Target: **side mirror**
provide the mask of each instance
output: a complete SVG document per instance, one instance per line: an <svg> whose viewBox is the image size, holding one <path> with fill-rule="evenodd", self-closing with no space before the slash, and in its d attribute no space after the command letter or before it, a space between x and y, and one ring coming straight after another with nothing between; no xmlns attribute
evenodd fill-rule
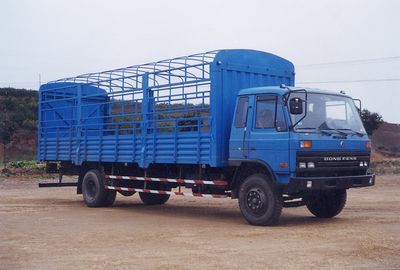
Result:
<svg viewBox="0 0 400 270"><path fill-rule="evenodd" d="M294 115L299 115L303 114L304 111L303 106L303 100L301 98L295 97L291 99L290 98L289 105L290 113Z"/></svg>
<svg viewBox="0 0 400 270"><path fill-rule="evenodd" d="M353 99L353 101L359 113L360 115L362 111L362 106L361 101L360 99Z"/></svg>

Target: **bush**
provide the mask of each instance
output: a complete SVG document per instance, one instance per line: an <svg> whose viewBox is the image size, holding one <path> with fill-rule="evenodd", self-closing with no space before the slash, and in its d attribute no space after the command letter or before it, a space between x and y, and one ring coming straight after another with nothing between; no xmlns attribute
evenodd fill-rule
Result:
<svg viewBox="0 0 400 270"><path fill-rule="evenodd" d="M9 163L9 167L14 168L18 168L35 169L40 169L44 167L45 165L34 160L23 160L21 161L12 161Z"/></svg>

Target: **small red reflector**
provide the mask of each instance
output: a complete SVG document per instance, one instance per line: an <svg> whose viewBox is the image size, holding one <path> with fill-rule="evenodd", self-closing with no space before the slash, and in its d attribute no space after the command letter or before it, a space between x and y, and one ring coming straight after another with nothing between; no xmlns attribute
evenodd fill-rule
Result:
<svg viewBox="0 0 400 270"><path fill-rule="evenodd" d="M287 168L289 166L288 163L289 162L280 162L279 165L281 168Z"/></svg>

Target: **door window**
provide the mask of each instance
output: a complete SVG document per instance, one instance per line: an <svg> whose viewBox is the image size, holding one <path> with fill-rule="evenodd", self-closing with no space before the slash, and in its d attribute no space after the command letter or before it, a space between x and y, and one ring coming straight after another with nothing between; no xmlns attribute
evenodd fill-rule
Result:
<svg viewBox="0 0 400 270"><path fill-rule="evenodd" d="M235 118L235 127L238 128L243 128L246 126L247 122L248 102L249 104L248 97L240 97L238 101L238 103Z"/></svg>
<svg viewBox="0 0 400 270"><path fill-rule="evenodd" d="M256 128L258 129L271 128L275 127L275 114L276 102L276 98L272 97L259 97L257 98L256 111Z"/></svg>
<svg viewBox="0 0 400 270"><path fill-rule="evenodd" d="M286 122L284 117L283 110L281 105L277 103L277 98L270 96L257 96L256 111L256 121L255 125L256 129L276 128L277 131L286 131Z"/></svg>

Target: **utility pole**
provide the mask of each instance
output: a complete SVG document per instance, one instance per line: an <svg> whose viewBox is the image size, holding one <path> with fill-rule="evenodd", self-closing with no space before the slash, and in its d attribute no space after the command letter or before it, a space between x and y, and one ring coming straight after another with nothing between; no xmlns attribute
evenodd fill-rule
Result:
<svg viewBox="0 0 400 270"><path fill-rule="evenodd" d="M6 157L6 142L3 136L2 140L3 148L3 173L6 169L7 162ZM3 114L5 119L3 119L3 127L1 128L5 129L3 131L4 133L7 128L6 124L8 120L8 112L5 104L3 110L4 108ZM5 96L7 99L8 94L8 90L6 90Z"/></svg>

